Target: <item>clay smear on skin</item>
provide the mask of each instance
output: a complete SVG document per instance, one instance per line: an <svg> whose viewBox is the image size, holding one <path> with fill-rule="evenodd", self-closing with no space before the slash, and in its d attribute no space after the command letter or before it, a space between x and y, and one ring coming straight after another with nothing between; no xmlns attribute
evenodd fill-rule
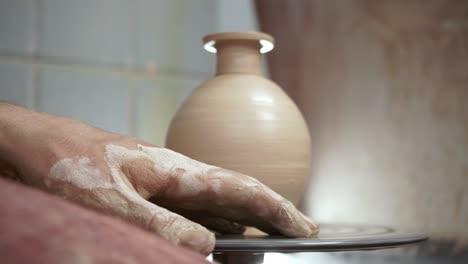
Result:
<svg viewBox="0 0 468 264"><path fill-rule="evenodd" d="M127 185L121 177L121 165L125 162L143 158L152 160L160 160L155 166L168 172L172 169L173 165L181 163L193 170L197 168L196 165L180 159L173 161L172 166L169 160L172 160L174 155L167 155L175 152L163 149L153 148L162 151L148 150L151 154L158 157L157 159L144 152L146 147L138 146L139 150L130 150L119 146L108 144L105 152L106 158L105 160L110 171L111 177L104 177L103 172L100 171L90 158L86 157L67 158L59 161L52 167L46 181L47 186L57 183L64 182L68 182L77 187L84 190L103 189L109 189L116 190L125 195L130 202L142 205L149 210L157 215L157 221L165 227L165 223L171 223L172 220L180 218L176 227L164 229L159 231L161 235L176 242L182 233L186 231L200 231L203 237L208 237L206 235L209 231L197 224L186 220L179 216L163 208L157 206L144 199L136 192Z"/></svg>
<svg viewBox="0 0 468 264"><path fill-rule="evenodd" d="M53 165L45 182L47 187L56 182L66 181L82 189L91 190L100 188L103 189L113 189L117 190L134 202L139 203L150 203L143 199L122 180L121 175L121 165L126 162L130 162L134 160L143 159L151 160L154 164L154 169L161 175L165 175L170 176L174 170L181 169L186 171L179 176L183 177L184 187L178 190L179 195L195 195L205 188L203 181L199 181L195 175L204 175L209 170L215 167L199 162L193 160L187 157L167 149L138 145L138 150L130 150L126 148L111 144L107 144L105 153L107 165L110 170L111 178L104 177L103 173L95 166L89 157L83 157L67 158L59 161ZM219 184L212 184L213 191L219 191ZM164 215L158 213L158 217L164 222Z"/></svg>
<svg viewBox="0 0 468 264"><path fill-rule="evenodd" d="M182 188L178 189L178 195L185 196L185 195L193 197L207 188L206 181L200 181L197 176L203 175L207 176L206 180L210 180L209 189L217 194L227 189L222 187L223 182L230 181L224 176L228 176L229 172L214 166L208 165L197 161L168 149L161 148L147 147L139 145L139 150L130 151L129 158L122 157L122 160L141 158L146 156L140 156L142 152L148 155L151 160L155 162L154 167L160 175L172 175L172 171L181 169L185 172L179 175L180 181L184 183ZM269 197L281 202L282 212L280 217L281 222L288 221L290 227L297 228L296 224L290 224L295 222L296 217L294 217L290 214L292 203L284 203L284 198L267 187L254 178L248 176L241 182L236 177L235 189L239 191L247 191L253 188L260 188L267 193ZM256 214L265 217L270 214L269 208L262 205L256 206L257 210ZM213 172L217 172L214 180L209 177ZM123 152L122 155L127 155L128 152ZM248 195L243 196L247 199ZM243 197L236 197L240 199Z"/></svg>
<svg viewBox="0 0 468 264"><path fill-rule="evenodd" d="M83 189L106 188L120 188L129 194L131 190L126 187L120 176L120 168L122 163L134 160L143 159L148 159L154 162L154 168L162 175L171 175L171 172L176 169L183 169L190 172L190 177L196 174L201 175L207 172L211 166L196 161L167 149L161 148L147 147L138 145L139 150L130 150L120 146L110 144L106 146L106 161L111 173L112 179L115 183L106 179L100 170L93 164L89 157L80 157L63 159L54 164L50 171L48 179L53 180L67 181Z"/></svg>
<svg viewBox="0 0 468 264"><path fill-rule="evenodd" d="M172 194L183 197L194 197L209 188L213 193L221 193L223 190L223 183L225 183L225 177L230 177L229 172L217 167L202 163L168 149L138 145L138 150L129 150L119 146L107 145L107 158L110 162L110 166L116 166L120 160L120 165L129 161L143 159L151 160L153 163L153 168L157 175L165 177L179 177L178 182L184 183ZM247 176L247 181L242 181L243 186L239 189L257 187L262 184L255 179ZM279 195L269 190L269 193L276 199L283 199ZM215 177L210 177L214 172L218 172ZM202 180L200 177L206 177Z"/></svg>
<svg viewBox="0 0 468 264"><path fill-rule="evenodd" d="M138 150L130 150L120 146L110 144L106 146L106 162L111 172L111 176L114 183L106 179L98 168L92 164L92 161L87 157L67 158L56 163L52 168L49 176L50 180L65 180L83 189L104 188L116 188L133 197L135 194L123 181L120 176L121 168L122 164L133 160L144 159L150 159L154 164L154 168L158 175L166 175L169 177L175 174L182 178L179 180L184 183L182 188L178 189L178 195L185 196L194 196L207 187L205 182L200 180L197 176L204 175L209 175L211 171L220 171L221 169L194 160L190 158L165 148L149 147L138 145ZM221 191L223 179L223 173L219 173L220 178L217 180L214 179L210 181L210 189L217 193ZM248 182L241 188L248 188L257 187L261 185L255 178L247 177L252 181ZM277 200L281 200L283 198L266 187L265 191L272 197ZM183 173L173 173L177 170L183 171Z"/></svg>
<svg viewBox="0 0 468 264"><path fill-rule="evenodd" d="M100 189L112 189L117 190L123 194L131 201L137 203L148 203L147 206L152 208L154 205L142 198L123 181L120 174L120 165L124 162L142 158L151 159L148 155L144 153L141 146L139 146L140 150L129 150L123 147L110 144L106 146L106 153L105 151L107 165L110 170L111 178L105 177L99 168L95 165L89 157L79 157L62 159L54 164L49 172L49 176L45 180L45 185L50 187L52 184L65 181L81 189L87 190ZM158 220L164 222L170 220L170 212L161 209L158 213ZM160 160L165 154L156 154ZM161 166L162 164L157 165Z"/></svg>
<svg viewBox="0 0 468 264"><path fill-rule="evenodd" d="M136 203L148 203L147 208L152 208L155 206L144 199L127 185L121 177L121 168L122 164L136 160L143 159L150 160L154 163L153 167L157 174L163 177L169 177L177 175L179 181L184 183L177 190L177 195L188 197L195 197L207 188L216 193L222 192L224 188L223 183L230 180L224 176L229 176L229 172L216 167L202 163L168 149L163 148L149 147L138 145L136 150L130 150L120 146L108 144L105 152L107 165L111 173L111 179L106 179L102 173L92 162L88 157L81 157L64 159L56 163L51 169L48 181L67 181L80 188L91 190L95 188L116 189L127 196L130 200ZM270 197L278 201L284 201L282 197L251 177L246 177L244 181L235 183L237 190L259 188L263 189ZM158 219L163 221L170 219L172 213L170 211L162 210L158 214ZM206 184L206 181L200 180L200 176L213 174L215 171L216 177L207 178L211 184ZM294 218L289 213L290 208L284 208L285 217L290 221ZM267 216L269 210L265 207L265 212L257 212ZM178 171L182 171L182 173L175 173ZM263 208L263 206L259 206L258 209Z"/></svg>

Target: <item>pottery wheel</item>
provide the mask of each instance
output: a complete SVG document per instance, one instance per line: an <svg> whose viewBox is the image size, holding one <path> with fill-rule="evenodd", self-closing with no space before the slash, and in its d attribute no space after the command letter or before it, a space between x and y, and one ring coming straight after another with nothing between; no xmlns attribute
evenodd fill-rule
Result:
<svg viewBox="0 0 468 264"><path fill-rule="evenodd" d="M422 232L414 230L381 226L354 225L332 224L322 224L319 236L315 238L290 238L279 236L249 236L251 237L228 235L224 235L217 237L214 253L237 252L301 252L326 251L368 250L401 246L418 243L427 239L427 236Z"/></svg>

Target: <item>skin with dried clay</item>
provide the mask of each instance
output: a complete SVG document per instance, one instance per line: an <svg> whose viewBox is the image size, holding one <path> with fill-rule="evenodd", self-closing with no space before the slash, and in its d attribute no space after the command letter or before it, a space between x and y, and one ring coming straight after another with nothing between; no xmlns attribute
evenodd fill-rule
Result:
<svg viewBox="0 0 468 264"><path fill-rule="evenodd" d="M158 147L131 137L116 134L95 128L78 121L35 112L24 108L0 102L0 160L10 166L15 173L10 177L15 177L26 184L37 187L71 201L106 214L119 217L157 234L176 244L207 254L213 249L215 240L213 233L209 229L224 233L242 233L245 226L254 226L268 233L279 233L293 237L313 237L319 232L319 225L302 214L288 201L252 177L199 162L168 149Z"/></svg>

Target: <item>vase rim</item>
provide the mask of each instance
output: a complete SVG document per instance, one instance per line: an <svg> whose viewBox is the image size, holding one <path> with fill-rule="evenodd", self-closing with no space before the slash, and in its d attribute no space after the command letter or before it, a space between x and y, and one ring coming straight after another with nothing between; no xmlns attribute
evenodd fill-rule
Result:
<svg viewBox="0 0 468 264"><path fill-rule="evenodd" d="M216 53L217 51L214 45L215 45L217 41L226 40L255 40L260 42L261 46L260 53L266 53L272 50L274 46L274 38L270 35L266 33L262 32L248 31L232 31L230 32L222 32L210 34L203 37L203 41L205 50L212 53Z"/></svg>

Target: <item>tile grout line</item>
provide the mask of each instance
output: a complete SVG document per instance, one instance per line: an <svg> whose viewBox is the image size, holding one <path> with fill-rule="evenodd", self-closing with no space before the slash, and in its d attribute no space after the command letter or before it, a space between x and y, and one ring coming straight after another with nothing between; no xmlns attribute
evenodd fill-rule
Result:
<svg viewBox="0 0 468 264"><path fill-rule="evenodd" d="M211 77L211 74L196 72L186 71L178 69L162 67L157 71L148 71L145 67L141 66L126 67L122 65L109 65L85 63L74 60L46 57L26 55L0 53L0 62L7 62L11 63L35 65L41 67L48 67L79 70L91 72L106 72L122 74L123 73L146 77L156 77L160 75L177 76L184 76L188 78L207 78Z"/></svg>
<svg viewBox="0 0 468 264"><path fill-rule="evenodd" d="M134 137L137 137L137 115L136 104L137 106L134 83L134 79L132 75L128 73L126 77L127 83L128 98L127 115L127 126L129 134ZM130 65L132 66L136 65L136 58L138 42L137 35L136 25L137 13L139 3L138 1L129 9L130 23L130 35L129 44L131 53L130 61L131 59Z"/></svg>
<svg viewBox="0 0 468 264"><path fill-rule="evenodd" d="M37 57L39 44L39 39L41 24L42 23L41 16L41 4L42 4L41 0L32 1L33 16L34 24L33 29L31 33L32 35L32 39L30 49L31 56L33 61L37 61ZM36 63L31 65L32 69L32 79L30 84L31 86L30 97L31 103L30 107L35 110L40 110L38 109L39 101L39 71L38 67Z"/></svg>
<svg viewBox="0 0 468 264"><path fill-rule="evenodd" d="M29 44L29 48L28 52L32 57L36 56L36 55L38 51L38 46L39 26L39 21L40 23L39 14L40 10L39 6L40 4L40 0L34 0L36 1L31 1L33 16L32 21L33 19L33 25L31 33L30 31L32 41Z"/></svg>
<svg viewBox="0 0 468 264"><path fill-rule="evenodd" d="M129 133L132 137L137 137L138 127L137 114L136 105L137 107L136 96L136 90L134 86L134 81L132 77L128 77L127 80L128 99L127 120L128 129Z"/></svg>

